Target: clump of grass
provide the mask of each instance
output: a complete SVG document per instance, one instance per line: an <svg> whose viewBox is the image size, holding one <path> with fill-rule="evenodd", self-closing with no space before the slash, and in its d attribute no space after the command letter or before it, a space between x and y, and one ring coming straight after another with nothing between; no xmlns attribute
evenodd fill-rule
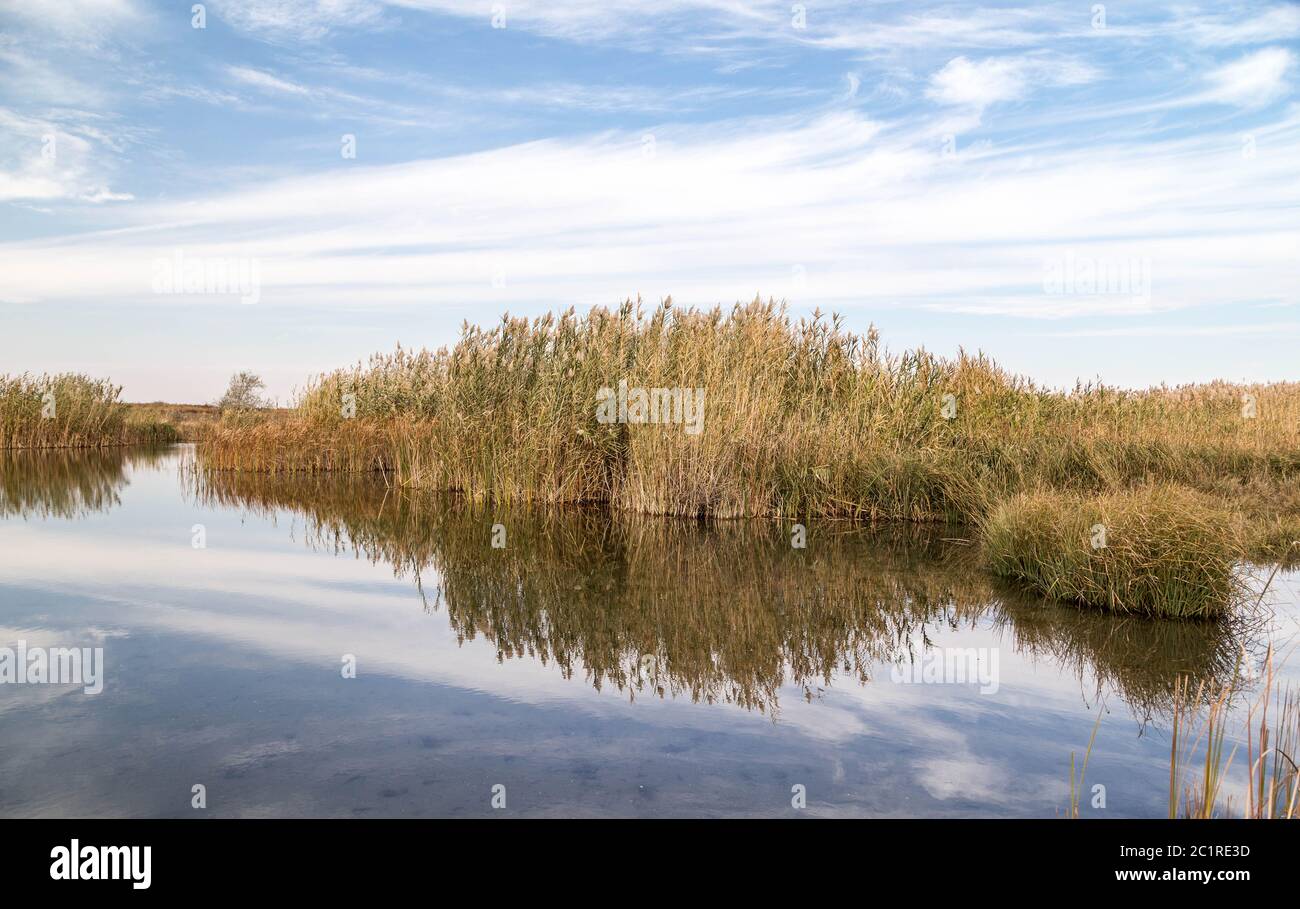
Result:
<svg viewBox="0 0 1300 909"><path fill-rule="evenodd" d="M996 573L1020 581L1048 598L1121 612L1184 618L1219 618L1243 601L1247 592L1237 568L1241 557L1233 516L1208 497L1177 485L1161 484L1096 496L1073 492L1045 491L1020 494L997 506L980 527L989 567Z"/></svg>

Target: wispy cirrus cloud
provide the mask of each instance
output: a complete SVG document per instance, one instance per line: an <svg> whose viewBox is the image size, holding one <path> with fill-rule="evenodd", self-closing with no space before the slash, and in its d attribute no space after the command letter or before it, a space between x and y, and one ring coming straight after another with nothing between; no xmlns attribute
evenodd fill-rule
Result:
<svg viewBox="0 0 1300 909"><path fill-rule="evenodd" d="M1216 8L1179 8L1175 10L1176 24L1181 33L1189 35L1194 43L1204 46L1229 46L1272 43L1300 38L1300 6L1293 3L1280 3L1252 11L1228 11Z"/></svg>
<svg viewBox="0 0 1300 909"><path fill-rule="evenodd" d="M104 150L120 150L120 140L100 118L90 112L66 109L57 111L45 118L29 117L0 107L0 134L10 137L11 143L0 157L0 201L42 203L67 200L94 203L131 200L132 194L113 191L108 184L109 176L99 161Z"/></svg>
<svg viewBox="0 0 1300 909"><path fill-rule="evenodd" d="M274 40L318 41L338 32L383 26L385 4L379 0L208 0L212 11L231 26L256 37Z"/></svg>
<svg viewBox="0 0 1300 909"><path fill-rule="evenodd" d="M1206 77L1210 88L1203 97L1207 100L1251 107L1264 106L1289 93L1291 79L1296 69L1296 56L1290 49L1271 46L1211 70Z"/></svg>
<svg viewBox="0 0 1300 909"><path fill-rule="evenodd" d="M127 233L0 246L0 263L16 296L29 300L129 299L148 293L149 262L179 246L196 256L257 256L262 262L264 302L287 304L482 303L497 308L533 303L605 302L638 292L706 303L772 292L808 306L900 305L1038 317L1166 311L1213 302L1295 300L1288 266L1300 234L1291 212L1300 204L1300 189L1283 181L1300 146L1300 127L1293 119L1276 124L1266 157L1241 160L1235 133L1153 143L1136 137L1090 148L990 148L952 161L931 141L927 122L882 124L848 113L829 114L811 123L754 122L657 130L649 147L639 134L537 142L472 155L329 172L131 211ZM1066 256L1099 261L1150 260L1154 276L1149 297L1044 294L1043 262ZM74 274L53 267L73 250L84 266Z"/></svg>
<svg viewBox="0 0 1300 909"><path fill-rule="evenodd" d="M296 96L309 96L313 93L306 87L266 72L245 66L231 65L225 69L229 76L236 81L266 91Z"/></svg>
<svg viewBox="0 0 1300 909"><path fill-rule="evenodd" d="M146 15L138 0L0 0L0 16L29 28L78 44L99 46L108 32L140 26L146 21Z"/></svg>

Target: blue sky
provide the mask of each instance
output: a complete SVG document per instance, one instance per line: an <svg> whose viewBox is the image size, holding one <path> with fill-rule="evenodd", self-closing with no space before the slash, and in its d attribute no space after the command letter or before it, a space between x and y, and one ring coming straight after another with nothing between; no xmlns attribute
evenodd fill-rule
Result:
<svg viewBox="0 0 1300 909"><path fill-rule="evenodd" d="M198 29L193 4L134 0L0 0L0 372L80 370L115 378L131 400L213 400L236 368L257 370L283 401L310 375L394 347L451 344L462 322L671 295L679 304L722 305L760 295L786 299L794 311L836 310L857 330L875 322L891 348L978 349L1050 386L1093 378L1128 386L1216 379L1297 380L1300 304L1300 4L1106 3L957 4L598 0L540 3L439 0L210 0ZM185 281L218 268L246 278L245 286Z"/></svg>

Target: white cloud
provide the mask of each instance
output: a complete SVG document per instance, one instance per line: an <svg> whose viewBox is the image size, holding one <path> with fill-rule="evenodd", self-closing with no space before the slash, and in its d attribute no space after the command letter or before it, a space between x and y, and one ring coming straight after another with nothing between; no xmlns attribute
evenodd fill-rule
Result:
<svg viewBox="0 0 1300 909"><path fill-rule="evenodd" d="M1260 50L1210 72L1207 79L1211 87L1204 97L1209 100L1249 107L1263 106L1288 93L1290 89L1288 77L1295 64L1295 55L1287 48L1273 47Z"/></svg>
<svg viewBox="0 0 1300 909"><path fill-rule="evenodd" d="M926 94L932 99L945 104L969 107L980 110L994 103L1017 100L1025 95L1036 85L1057 86L1087 83L1097 78L1097 73L1092 67L1075 60L1034 56L992 57L977 62L961 55L951 60L931 78Z"/></svg>
<svg viewBox="0 0 1300 909"><path fill-rule="evenodd" d="M11 16L35 29L56 34L66 39L96 43L104 30L139 22L141 14L133 0L0 0L0 14Z"/></svg>
<svg viewBox="0 0 1300 909"><path fill-rule="evenodd" d="M973 10L960 12L945 9L904 15L893 21L885 20L874 7L859 19L840 7L810 40L821 47L873 52L943 48L1001 49L1027 47L1043 43L1044 38L1070 29L1070 20L1058 11L1045 7L1040 9Z"/></svg>
<svg viewBox="0 0 1300 909"><path fill-rule="evenodd" d="M663 44L665 39L680 36L666 25L689 17L697 30L705 30L723 21L733 30L745 25L773 30L774 38L779 27L791 32L789 4L779 2L747 3L730 0L571 0L561 3L544 0L511 0L497 4L475 0L386 0L394 6L481 20L484 28L490 27L496 5L504 10L506 28L523 28L551 37L587 42L617 40L636 43L646 42Z"/></svg>
<svg viewBox="0 0 1300 909"><path fill-rule="evenodd" d="M963 56L954 58L932 77L926 96L942 103L982 108L996 102L1018 99L1023 93L1025 86L1024 72L1016 60L994 58L975 63Z"/></svg>
<svg viewBox="0 0 1300 909"><path fill-rule="evenodd" d="M1258 157L1243 161L1237 135L1208 133L1177 141L1154 141L1134 131L1112 145L966 149L954 160L943 157L929 121L879 124L850 113L807 121L752 121L657 129L649 147L640 132L528 143L485 152L385 166L352 166L205 197L124 208L124 231L0 245L9 300L150 300L151 261L182 247L187 256L254 256L261 261L262 301L269 304L479 306L493 311L530 305L606 304L636 292L705 304L771 294L807 306L895 305L1044 317L1165 310L1201 304L1295 300L1294 251L1300 238L1292 213L1300 201L1294 162L1300 155L1300 126L1292 119L1261 129ZM1138 304L1131 296L1049 296L1043 290L1044 261L1068 255L1111 261L1151 259L1151 298Z"/></svg>
<svg viewBox="0 0 1300 909"><path fill-rule="evenodd" d="M107 92L104 87L77 78L56 63L34 56L15 45L5 45L4 36L0 31L0 66L4 69L3 87L6 97L20 100L26 104L45 104L63 106L77 105L88 108L103 108L107 103Z"/></svg>
<svg viewBox="0 0 1300 909"><path fill-rule="evenodd" d="M1185 12L1178 24L1179 33L1190 33L1192 40L1201 45L1212 46L1269 43L1300 37L1300 6L1286 4L1272 7L1253 17L1245 18L1235 11L1227 14L1210 13L1200 10L1190 13Z"/></svg>
<svg viewBox="0 0 1300 909"><path fill-rule="evenodd" d="M228 74L237 81L267 91L292 95L307 96L313 93L308 88L265 72L248 67L231 65L226 68Z"/></svg>
<svg viewBox="0 0 1300 909"><path fill-rule="evenodd" d="M384 4L381 0L209 0L210 10L230 25L255 37L276 40L287 38L308 41L319 40L338 30L376 27L382 24Z"/></svg>
<svg viewBox="0 0 1300 909"><path fill-rule="evenodd" d="M880 8L844 0L807 5L806 28L793 28L791 3L780 0L658 0L511 0L497 4L480 0L213 0L223 19L255 36L291 36L314 41L346 28L372 28L387 23L383 10L454 16L490 27L497 5L504 11L505 28L525 30L551 38L582 43L617 43L622 46L673 53L726 55L742 44L806 44L851 51L886 51L937 47L985 49L1023 47L1041 43L1045 36L1083 31L1087 17L1075 25L1055 9L953 11L946 8L889 17Z"/></svg>
<svg viewBox="0 0 1300 909"><path fill-rule="evenodd" d="M117 138L95 125L95 115L79 111L61 111L58 117L39 118L26 116L0 107L0 134L6 138L4 152L0 154L0 202L69 200L95 203L130 200L133 196L108 189L108 173L99 160L101 150L119 148Z"/></svg>

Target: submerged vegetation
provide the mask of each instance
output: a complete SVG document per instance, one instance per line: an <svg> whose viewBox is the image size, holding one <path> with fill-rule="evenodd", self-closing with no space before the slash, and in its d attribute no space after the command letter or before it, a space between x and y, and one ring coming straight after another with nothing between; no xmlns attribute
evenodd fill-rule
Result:
<svg viewBox="0 0 1300 909"><path fill-rule="evenodd" d="M1300 384L1213 384L1132 392L1083 383L1068 393L1042 389L977 354L943 358L922 350L889 354L873 329L862 336L845 330L838 317L792 320L781 306L758 301L729 310L678 310L667 301L646 315L637 304L528 319L506 317L493 329L468 325L453 349L396 352L315 379L286 418L225 421L210 434L203 455L211 468L276 472L383 471L400 486L455 491L476 502L598 503L617 510L699 517L833 518L964 522L988 534L993 564L1046 594L1125 610L1184 616L1227 612L1237 591L1223 571L1242 553L1254 558L1282 558L1300 536ZM704 390L702 433L658 422L598 420L600 395L621 383L639 388ZM1124 522L1117 549L1100 559L1078 557L1080 514L1103 511ZM1212 561L1198 570L1188 566L1204 556Z"/></svg>

